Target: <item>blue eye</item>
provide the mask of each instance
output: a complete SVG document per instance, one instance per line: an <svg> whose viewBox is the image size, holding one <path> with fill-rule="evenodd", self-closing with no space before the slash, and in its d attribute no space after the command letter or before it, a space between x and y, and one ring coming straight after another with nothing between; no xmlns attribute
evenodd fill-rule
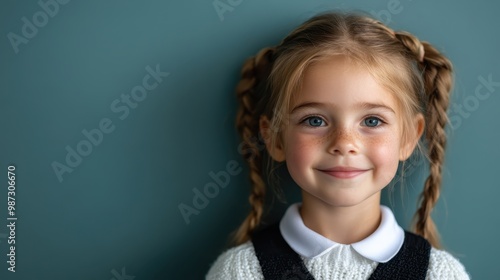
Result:
<svg viewBox="0 0 500 280"><path fill-rule="evenodd" d="M322 126L323 123L324 125L324 121L319 117L318 117L312 116L314 117L310 117L306 119L306 120L310 126L317 127Z"/></svg>
<svg viewBox="0 0 500 280"><path fill-rule="evenodd" d="M369 117L364 120L364 124L369 127L376 127L380 125L381 121L379 118L375 117Z"/></svg>

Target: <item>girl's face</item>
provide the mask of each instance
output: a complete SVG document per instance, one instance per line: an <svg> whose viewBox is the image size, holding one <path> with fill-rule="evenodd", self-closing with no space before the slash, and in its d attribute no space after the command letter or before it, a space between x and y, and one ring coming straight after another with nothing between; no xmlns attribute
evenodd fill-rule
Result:
<svg viewBox="0 0 500 280"><path fill-rule="evenodd" d="M284 141L282 152L291 176L302 189L303 201L313 201L332 206L352 206L362 204L380 203L380 192L394 177L400 160L406 159L406 154L401 148L401 113L392 94L380 86L366 70L350 65L344 57L338 56L331 59L315 63L306 69L301 90L295 95L291 105L289 122L283 131Z"/></svg>

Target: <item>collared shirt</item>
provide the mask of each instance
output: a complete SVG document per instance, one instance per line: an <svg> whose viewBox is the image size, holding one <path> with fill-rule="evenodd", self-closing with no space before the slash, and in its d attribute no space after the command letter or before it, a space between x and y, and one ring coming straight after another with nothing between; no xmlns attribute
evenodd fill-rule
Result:
<svg viewBox="0 0 500 280"><path fill-rule="evenodd" d="M340 244L329 239L305 226L299 212L300 203L295 203L289 207L280 222L280 230L282 235L285 240L294 251L300 255L307 258L314 258L322 255L334 248L340 246L350 246L359 254L368 259L381 263L385 263L395 256L403 244L404 238L404 230L398 225L392 212L388 207L381 205L381 222L378 228L371 235L360 241L349 245Z"/></svg>

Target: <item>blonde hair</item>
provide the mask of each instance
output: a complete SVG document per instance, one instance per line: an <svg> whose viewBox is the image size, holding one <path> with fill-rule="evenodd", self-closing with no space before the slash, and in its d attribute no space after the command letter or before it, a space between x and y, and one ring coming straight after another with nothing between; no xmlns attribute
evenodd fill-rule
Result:
<svg viewBox="0 0 500 280"><path fill-rule="evenodd" d="M402 132L403 144L409 139L415 138L413 117L420 112L425 116L425 137L430 168L430 173L425 182L424 189L420 196L418 208L414 218L413 228L414 232L426 238L435 247L440 247L439 236L430 214L439 197L446 142L445 126L448 121L447 111L452 84L452 63L427 42L422 42L408 32L395 32L380 22L364 15L329 12L315 16L304 23L288 35L278 46L264 48L245 62L241 72L241 79L236 89L237 95L240 105L236 120L236 125L246 152L245 156L250 168L251 193L249 197L251 211L234 235L234 244L240 244L249 240L253 231L259 226L262 217L266 187L263 177L264 165L273 170L274 165L266 151L261 149L259 129L259 118L266 115L271 121L271 146L282 142L280 132L285 123L293 95L300 87L303 75L308 66L317 61L336 55L343 55L358 65L365 68L376 78L378 82L394 95L398 101L403 115ZM267 166L264 160L266 156L271 162ZM422 144L418 143L418 151L423 150Z"/></svg>

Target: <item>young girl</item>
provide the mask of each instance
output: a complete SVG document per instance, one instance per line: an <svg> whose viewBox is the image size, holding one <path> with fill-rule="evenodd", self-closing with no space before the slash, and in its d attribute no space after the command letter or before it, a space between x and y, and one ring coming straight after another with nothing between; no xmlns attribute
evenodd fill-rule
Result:
<svg viewBox="0 0 500 280"><path fill-rule="evenodd" d="M429 44L406 32L396 32L370 17L354 14L327 13L313 17L290 34L278 46L264 49L244 64L237 92L241 104L236 121L239 132L244 142L245 157L249 163L252 191L249 199L252 210L235 235L236 246L221 254L207 274L207 279L469 279L468 275L460 262L448 253L439 249L438 235L431 217L431 212L439 196L446 141L445 126L448 120L446 115L452 83L452 66L450 61ZM426 181L415 218L414 233L403 230L397 223L390 209L380 204L381 190L389 184L395 176L400 162L404 163L413 153L425 151L430 162L430 174ZM285 164L291 176L301 189L302 202L291 205L279 223L257 230L262 217L266 187L264 180L266 174L272 175L278 163Z"/></svg>

